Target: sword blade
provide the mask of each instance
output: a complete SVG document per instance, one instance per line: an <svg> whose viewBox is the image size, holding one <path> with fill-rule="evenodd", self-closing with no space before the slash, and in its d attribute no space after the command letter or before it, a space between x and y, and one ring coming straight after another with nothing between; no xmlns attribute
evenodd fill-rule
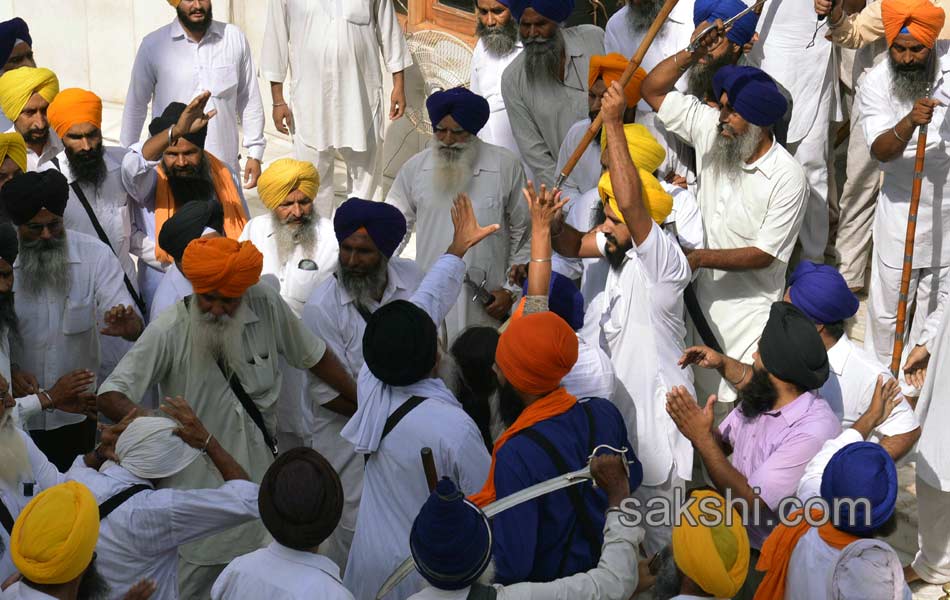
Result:
<svg viewBox="0 0 950 600"><path fill-rule="evenodd" d="M756 3L748 7L732 17L723 22L723 29L728 30L730 26L740 19L764 4L765 0L758 0ZM687 46L686 50L690 52L695 52L699 47L700 40L717 27L714 22L701 31L691 43Z"/></svg>

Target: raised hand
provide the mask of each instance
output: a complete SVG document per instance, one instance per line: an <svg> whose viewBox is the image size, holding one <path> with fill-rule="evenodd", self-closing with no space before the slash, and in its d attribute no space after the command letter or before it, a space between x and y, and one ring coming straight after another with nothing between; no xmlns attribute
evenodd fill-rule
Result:
<svg viewBox="0 0 950 600"><path fill-rule="evenodd" d="M461 258L471 248L487 237L500 229L500 224L482 226L478 223L469 197L461 192L455 199L451 214L454 227L454 235L453 240L447 251L448 254L453 254Z"/></svg>
<svg viewBox="0 0 950 600"><path fill-rule="evenodd" d="M180 426L175 432L185 443L194 448L204 450L210 438L210 434L195 413L181 395L174 398L166 397L160 408L164 412L178 422Z"/></svg>
<svg viewBox="0 0 950 600"><path fill-rule="evenodd" d="M696 52L693 56L704 56L719 45L725 37L725 29L722 19L716 19L714 23L710 23L706 21L701 22L696 28L690 38L691 43L698 40L699 42ZM711 25L715 25L704 34L703 31Z"/></svg>
<svg viewBox="0 0 950 600"><path fill-rule="evenodd" d="M143 322L132 306L117 305L109 310L105 315L104 319L106 326L99 331L104 335L116 337L121 337L131 341L136 340L143 328Z"/></svg>
<svg viewBox="0 0 950 600"><path fill-rule="evenodd" d="M207 113L204 112L206 106L211 97L211 91L204 91L192 100L185 109L179 118L178 122L173 126L172 135L176 139L185 135L198 132L206 127L211 119L216 115L217 109L212 110Z"/></svg>
<svg viewBox="0 0 950 600"><path fill-rule="evenodd" d="M717 399L715 395L710 396L705 407L701 409L685 387L676 386L667 393L667 403L666 410L679 430L689 441L695 445L697 441L710 434L714 425L714 407Z"/></svg>
<svg viewBox="0 0 950 600"><path fill-rule="evenodd" d="M692 364L705 369L720 369L724 366L725 359L723 355L708 347L704 346L694 346L686 349L683 354L678 363L681 368L685 368Z"/></svg>
<svg viewBox="0 0 950 600"><path fill-rule="evenodd" d="M601 112L605 124L610 123L622 124L624 113L626 109L626 97L623 90L618 81L614 81L607 89L602 99Z"/></svg>
<svg viewBox="0 0 950 600"><path fill-rule="evenodd" d="M874 430L887 420L896 406L900 404L903 398L900 394L900 386L895 379L883 375L879 375L876 383L871 402L866 410L851 427L861 433L866 440Z"/></svg>
<svg viewBox="0 0 950 600"><path fill-rule="evenodd" d="M553 223L560 219L561 211L570 199L562 199L560 190L548 189L545 184L541 184L540 191L536 192L532 181L528 180L526 186L523 190L523 194L528 204L533 228L545 227L550 228Z"/></svg>

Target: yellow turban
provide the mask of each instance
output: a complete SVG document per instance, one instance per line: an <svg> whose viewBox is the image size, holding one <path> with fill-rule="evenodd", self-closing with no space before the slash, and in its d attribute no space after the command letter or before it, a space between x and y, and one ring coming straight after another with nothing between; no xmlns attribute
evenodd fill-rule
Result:
<svg viewBox="0 0 950 600"><path fill-rule="evenodd" d="M15 522L11 535L10 552L14 564L22 575L30 581L40 584L64 584L80 576L90 564L99 534L99 513L97 501L88 488L77 482L70 481L45 490L28 503Z"/></svg>
<svg viewBox="0 0 950 600"><path fill-rule="evenodd" d="M630 154L637 168L643 191L643 198L653 219L659 224L663 223L673 210L673 198L662 186L653 173L661 166L665 157L665 150L653 137L645 126L638 124L626 124L624 128ZM616 202L609 171L605 171L598 185L598 189L603 202L608 204L622 221L623 217ZM606 130L602 138L603 147L606 148Z"/></svg>
<svg viewBox="0 0 950 600"><path fill-rule="evenodd" d="M718 598L732 598L742 587L745 581L750 559L750 547L748 537L740 515L734 508L727 507L725 499L716 492L708 490L697 490L690 495L697 500L690 505L689 512L695 522L695 527L685 515L680 524L673 527L672 540L674 559L678 568L706 592ZM709 526L709 522L715 520L722 521L714 526ZM731 522L726 515L726 509L731 509Z"/></svg>
<svg viewBox="0 0 950 600"><path fill-rule="evenodd" d="M60 92L51 103L48 109L48 117L50 124L61 139L73 125L89 123L97 128L101 128L102 114L102 101L97 95L89 91L78 88L70 88Z"/></svg>
<svg viewBox="0 0 950 600"><path fill-rule="evenodd" d="M15 121L34 93L38 93L48 102L52 102L59 90L59 84L56 75L48 69L42 68L21 67L7 72L0 76L0 108L9 120Z"/></svg>
<svg viewBox="0 0 950 600"><path fill-rule="evenodd" d="M23 172L27 172L26 148L25 143L21 135L15 132L0 134L0 164L7 158L9 158L20 167Z"/></svg>
<svg viewBox="0 0 950 600"><path fill-rule="evenodd" d="M319 187L319 176L313 163L284 158L275 161L260 175L258 182L258 191L263 204L271 211L281 204L292 191L299 189L307 197L313 201Z"/></svg>
<svg viewBox="0 0 950 600"><path fill-rule="evenodd" d="M620 80L629 62L628 58L616 53L591 57L589 69L589 89L598 79L602 78L608 87L615 81ZM628 109L635 107L641 99L640 86L648 73L642 68L638 68L624 89Z"/></svg>

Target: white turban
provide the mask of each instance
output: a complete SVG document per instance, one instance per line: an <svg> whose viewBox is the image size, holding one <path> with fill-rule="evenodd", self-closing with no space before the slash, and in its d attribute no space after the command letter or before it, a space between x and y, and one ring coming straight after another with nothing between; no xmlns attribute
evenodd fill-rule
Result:
<svg viewBox="0 0 950 600"><path fill-rule="evenodd" d="M200 451L187 445L181 438L174 434L179 425L173 420L162 417L139 417L132 421L118 439L115 452L121 466L136 476L146 479L162 479L177 474L188 466L200 456Z"/></svg>
<svg viewBox="0 0 950 600"><path fill-rule="evenodd" d="M830 584L830 599L835 600L844 600L852 598L860 598L864 600L903 600L909 589L906 585L900 560L895 551L885 542L874 539L861 539L846 546L839 556L833 568Z"/></svg>

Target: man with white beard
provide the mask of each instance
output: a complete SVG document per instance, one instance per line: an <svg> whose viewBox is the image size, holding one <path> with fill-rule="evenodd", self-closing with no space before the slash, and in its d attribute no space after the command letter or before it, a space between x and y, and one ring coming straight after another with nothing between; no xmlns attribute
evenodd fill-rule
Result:
<svg viewBox="0 0 950 600"><path fill-rule="evenodd" d="M802 166L775 141L772 128L787 110L787 102L772 79L758 68L731 65L720 68L713 79L714 94L718 97L719 110L673 89L676 81L700 58L721 42L724 33L721 26L705 36L696 52L681 51L660 63L641 84L641 92L665 127L695 148L699 180L697 195L706 235L706 248L686 252L692 272L701 271L695 278L696 295L703 315L724 351L750 362L773 302L782 298L787 267L801 226L808 189ZM730 403L736 398L735 389L713 371L702 369L696 373L697 396L703 399L716 392L721 402ZM694 322L694 340L698 336Z"/></svg>
<svg viewBox="0 0 950 600"><path fill-rule="evenodd" d="M476 31L477 42L471 62L471 82L469 89L489 102L491 113L488 121L478 137L487 143L503 147L520 157L520 152L510 123L502 94L501 82L504 71L523 50L523 44L518 38L518 24L512 15L509 6L513 0L475 0L477 14ZM526 168L526 176L531 179L530 170Z"/></svg>
<svg viewBox="0 0 950 600"><path fill-rule="evenodd" d="M159 315L99 389L98 409L115 422L138 408L138 402L154 384L163 396L187 398L199 419L250 475L251 480L258 483L277 453L273 440L276 423L276 404L282 380L279 357L283 356L291 367L309 370L339 391L341 404L355 404L355 385L331 350L303 325L272 286L258 284L264 258L251 242L220 238L192 240L182 256L182 271L192 285L195 294ZM261 547L266 535L260 522L252 522L180 548L180 597L206 598L214 581L231 559ZM219 486L216 471L196 462L167 481L169 487L188 489Z"/></svg>
<svg viewBox="0 0 950 600"><path fill-rule="evenodd" d="M458 301L445 318L448 341L452 341L466 327L478 325L498 326L508 315L521 289L508 283L507 274L512 265L525 263L529 255L530 217L522 196L525 181L523 171L517 158L504 148L487 144L475 137L487 121L490 108L486 100L462 87L434 94L427 99L427 107L434 129L435 145L412 157L400 170L386 200L404 213L410 233L416 225L416 260L425 272L436 262L451 239L451 218L452 200L459 194L467 194L481 223L499 224L502 231L468 253L465 258L469 282L460 291Z"/></svg>
<svg viewBox="0 0 950 600"><path fill-rule="evenodd" d="M285 158L276 161L264 171L257 183L261 201L270 212L250 219L238 240L250 240L264 255L262 282L275 287L296 315L300 316L304 305L316 287L335 272L337 265L337 245L331 221L321 215L314 205L320 184L319 174L312 163ZM311 399L304 393L305 373L282 363L284 375L278 405L278 446L288 449L305 445L313 430L314 418Z"/></svg>
<svg viewBox="0 0 950 600"><path fill-rule="evenodd" d="M519 0L511 5L512 14L519 22L519 36L524 46L524 52L514 59L503 74L501 89L511 126L523 158L535 182L553 188L558 175L556 167L559 150L570 127L587 114L588 72L591 56L604 54L604 31L597 26L587 25L566 28L561 25L574 11L575 0Z"/></svg>

